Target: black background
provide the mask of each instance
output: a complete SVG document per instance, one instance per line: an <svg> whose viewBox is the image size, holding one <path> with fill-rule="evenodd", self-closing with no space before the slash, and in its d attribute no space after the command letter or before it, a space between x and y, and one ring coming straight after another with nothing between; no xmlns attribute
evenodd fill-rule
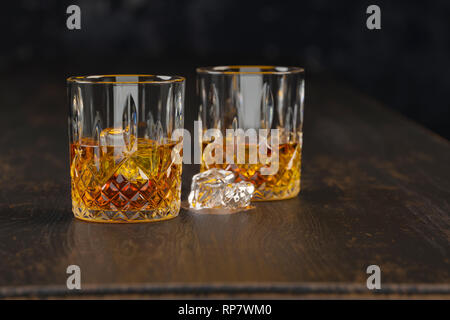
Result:
<svg viewBox="0 0 450 320"><path fill-rule="evenodd" d="M449 118L450 114L448 94L450 86L450 1L335 1L329 0L287 1L201 0L170 1L166 0L92 1L25 0L3 2L1 11L2 49L0 53L0 70L5 77L18 73L35 72L44 77L57 77L63 83L67 76L106 73L159 73L176 74L178 70L190 70L188 81L192 85L195 66L237 64L272 64L305 66L308 76L324 72L350 84L445 137L450 138ZM381 7L381 30L367 30L366 25L366 7L375 3ZM81 7L81 30L67 30L66 25L66 9L71 3ZM2 108L9 107L3 103Z"/></svg>

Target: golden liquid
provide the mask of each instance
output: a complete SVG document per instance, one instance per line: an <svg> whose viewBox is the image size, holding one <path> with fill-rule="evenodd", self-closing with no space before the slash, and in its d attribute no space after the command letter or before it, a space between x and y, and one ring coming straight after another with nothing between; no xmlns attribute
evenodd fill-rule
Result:
<svg viewBox="0 0 450 320"><path fill-rule="evenodd" d="M277 150L271 151L278 153L278 158L274 157L278 165L278 171L271 175L263 175L260 170L264 167L268 167L272 164L259 162L255 164L249 164L249 151L254 148L259 151L259 145L253 146L245 144L245 164L238 164L236 153L235 151L233 164L226 163L226 151L223 152L223 164L212 163L214 164L208 164L208 153L202 153L201 172L213 168L218 168L234 172L237 181L247 181L252 182L255 186L255 192L252 199L253 201L278 200L291 198L296 196L300 190L301 166L301 145L297 142L281 143ZM203 142L202 147L203 152L209 143L209 142ZM269 158L272 152L268 150L267 155Z"/></svg>
<svg viewBox="0 0 450 320"><path fill-rule="evenodd" d="M172 150L176 147L176 143L159 144L149 139L139 138L134 140L135 146L99 146L99 143L91 139L83 139L78 143L71 144L71 178L73 213L78 219L101 222L142 222L167 219L174 217L178 214L180 206L181 178L182 164L172 161Z"/></svg>

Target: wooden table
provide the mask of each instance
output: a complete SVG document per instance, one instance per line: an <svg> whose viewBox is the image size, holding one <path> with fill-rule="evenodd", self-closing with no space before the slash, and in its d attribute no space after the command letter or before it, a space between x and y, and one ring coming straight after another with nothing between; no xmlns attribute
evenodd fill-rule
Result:
<svg viewBox="0 0 450 320"><path fill-rule="evenodd" d="M69 188L67 113L64 78L47 76L43 79L29 74L26 82L18 75L2 82L0 89L1 105L0 169L0 297L107 297L111 298L182 297L323 298L450 297L449 258L450 218L450 147L448 141L390 111L373 100L327 77L307 78L303 160L302 191L297 198L285 201L257 203L256 210L230 215L200 215L183 210L177 218L169 221L149 224L115 225L87 223L72 218ZM73 264L81 267L82 291L68 291L66 287L66 268ZM373 264L380 266L382 289L374 293L366 288L366 267ZM183 199L188 195L191 177L198 168L185 165L183 177ZM187 92L187 127L195 117L191 79Z"/></svg>

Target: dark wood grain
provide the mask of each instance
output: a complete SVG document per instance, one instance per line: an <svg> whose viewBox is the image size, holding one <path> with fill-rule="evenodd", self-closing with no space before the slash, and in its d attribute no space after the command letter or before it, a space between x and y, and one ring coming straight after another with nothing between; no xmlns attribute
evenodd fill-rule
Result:
<svg viewBox="0 0 450 320"><path fill-rule="evenodd" d="M447 141L390 111L363 95L328 78L307 79L303 159L302 191L297 198L284 201L256 203L256 210L230 215L201 215L182 210L176 219L157 223L126 225L95 224L76 220L72 217L69 189L67 122L64 79L48 76L31 86L18 76L0 85L1 100L0 173L0 296L75 297L152 297L156 296L209 297L403 297L449 297L450 189L450 147ZM382 272L382 290L374 295L366 289L366 266L378 264ZM82 291L76 292L66 290L66 267L72 264L80 265L82 272ZM188 194L191 176L199 169L195 166L184 166L183 198ZM187 98L186 126L190 126L195 114L192 99ZM188 98L194 94L189 78Z"/></svg>

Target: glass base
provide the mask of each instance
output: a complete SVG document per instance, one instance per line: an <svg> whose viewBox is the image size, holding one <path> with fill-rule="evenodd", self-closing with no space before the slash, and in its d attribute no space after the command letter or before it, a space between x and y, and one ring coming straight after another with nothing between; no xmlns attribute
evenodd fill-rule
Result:
<svg viewBox="0 0 450 320"><path fill-rule="evenodd" d="M89 209L77 206L73 206L72 209L75 218L85 221L91 222L112 223L138 223L162 221L177 217L180 209L180 202L178 204L168 208L151 210L133 211L117 211L97 210Z"/></svg>
<svg viewBox="0 0 450 320"><path fill-rule="evenodd" d="M252 201L273 201L290 199L295 197L299 194L300 190L300 180L294 182L293 186L289 187L281 187L277 188L277 187L270 189L265 189L262 185L260 189L256 189L252 197Z"/></svg>

